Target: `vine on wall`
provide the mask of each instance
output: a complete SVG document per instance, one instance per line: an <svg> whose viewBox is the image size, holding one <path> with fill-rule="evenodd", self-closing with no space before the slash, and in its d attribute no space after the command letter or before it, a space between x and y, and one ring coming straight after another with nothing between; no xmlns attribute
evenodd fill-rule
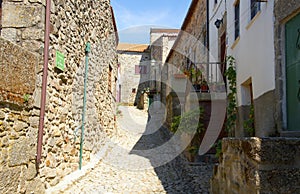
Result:
<svg viewBox="0 0 300 194"><path fill-rule="evenodd" d="M236 74L235 61L234 57L230 56L227 56L226 60L228 67L226 71L225 70L225 75L227 78L229 89L229 91L227 97L227 113L226 130L229 136L234 136L234 130L236 126L237 112L237 101L236 96L237 92L236 83Z"/></svg>
<svg viewBox="0 0 300 194"><path fill-rule="evenodd" d="M254 117L255 119L254 114L254 107L252 103L250 107L249 119L245 120L243 124L243 126L246 131L249 135L249 136L253 137L251 136L255 136Z"/></svg>

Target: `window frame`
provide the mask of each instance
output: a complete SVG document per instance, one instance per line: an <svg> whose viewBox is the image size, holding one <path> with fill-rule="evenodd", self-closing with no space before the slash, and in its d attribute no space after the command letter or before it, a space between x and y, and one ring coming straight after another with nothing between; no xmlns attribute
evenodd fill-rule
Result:
<svg viewBox="0 0 300 194"><path fill-rule="evenodd" d="M148 69L146 65L135 65L135 75L147 74L148 73Z"/></svg>
<svg viewBox="0 0 300 194"><path fill-rule="evenodd" d="M260 12L261 8L261 2L259 2L256 0L250 0L250 20L254 19L256 15Z"/></svg>
<svg viewBox="0 0 300 194"><path fill-rule="evenodd" d="M234 21L235 27L234 36L234 40L238 40L237 39L240 35L240 0L238 0L234 5Z"/></svg>

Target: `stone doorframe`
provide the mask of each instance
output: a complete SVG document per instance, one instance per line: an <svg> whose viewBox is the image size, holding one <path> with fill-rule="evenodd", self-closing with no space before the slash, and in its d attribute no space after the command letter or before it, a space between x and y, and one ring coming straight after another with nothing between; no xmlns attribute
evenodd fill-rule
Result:
<svg viewBox="0 0 300 194"><path fill-rule="evenodd" d="M278 0L274 5L274 13L275 17L274 30L274 36L275 58L275 99L276 101L274 118L276 123L277 129L281 136L300 137L300 132L287 131L287 119L286 96L286 72L285 49L285 24L291 19L300 13L300 3L296 0L291 0L289 4L284 0Z"/></svg>

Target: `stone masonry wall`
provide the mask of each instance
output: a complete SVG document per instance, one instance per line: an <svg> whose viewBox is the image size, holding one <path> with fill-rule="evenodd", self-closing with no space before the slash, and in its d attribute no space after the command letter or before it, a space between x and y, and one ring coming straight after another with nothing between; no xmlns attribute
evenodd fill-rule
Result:
<svg viewBox="0 0 300 194"><path fill-rule="evenodd" d="M205 61L206 54L203 40L204 40L206 16L206 2L203 0L193 1L194 3L190 9L191 12L186 16L185 22L177 39L175 43L175 47L173 47L167 59L166 64L164 64L164 71L168 72L161 75L165 76L161 79L165 82L170 86L164 89L165 94L162 94L163 98L170 100L178 100L172 97L175 95L171 92L176 91L181 103L184 102L186 86L186 82L189 78L183 75L184 70L187 65L187 59L193 62L201 62ZM167 105L172 106L166 108L170 111L174 105L175 101L173 102L166 102ZM167 121L172 121L172 117L176 115L168 114ZM184 76L182 77L175 77L174 74ZM205 76L205 68L202 71ZM196 29L195 26L199 26Z"/></svg>
<svg viewBox="0 0 300 194"><path fill-rule="evenodd" d="M293 193L299 193L300 191L299 183L300 177L300 166L299 162L300 150L300 139L294 138L266 138L262 139L258 138L245 138L243 139L227 138L222 141L222 154L219 165L215 166L214 173L211 183L211 192L214 194L229 194L233 193L244 194L253 193L270 194Z"/></svg>
<svg viewBox="0 0 300 194"><path fill-rule="evenodd" d="M130 105L134 105L135 103L137 106L139 100L137 100L138 96L143 89L147 87L148 87L150 64L150 54L148 51L142 52L126 52L118 51L118 61L120 65L121 71L120 69L121 78L120 82L121 86L121 103L125 103ZM146 66L147 69L146 74L136 74L135 71L135 66L137 65ZM132 92L132 89L136 89L135 93Z"/></svg>
<svg viewBox="0 0 300 194"><path fill-rule="evenodd" d="M37 188L42 188L36 192L43 192L43 187L39 179L35 179L37 173L35 166L36 143L37 137L37 124L38 120L34 119L39 115L39 111L34 109L34 100L31 95L34 93L36 81L36 70L40 59L37 54L28 51L19 46L12 43L0 37L0 75L1 79L0 88L1 93L0 98L0 193L23 193L34 185Z"/></svg>
<svg viewBox="0 0 300 194"><path fill-rule="evenodd" d="M15 109L15 102L3 102L0 111L1 135L1 145L7 149L1 149L1 157L6 156L0 165L1 171L0 189L2 193L29 193L33 191L37 193L43 193L46 189L55 185L67 175L78 169L80 133L83 102L83 87L85 60L85 46L88 40L91 44L91 52L89 56L89 65L87 85L87 105L83 151L83 165L87 164L93 156L99 152L107 139L114 134L115 120L115 87L117 66L116 39L110 4L110 0L92 1L67 1L55 0L51 1L50 32L50 42L48 76L47 96L42 157L38 175L35 169L35 157L41 93L43 62L43 44L45 9L45 1L37 0L21 0L15 1L3 0L3 27L1 36L6 39L19 45L24 49L35 52L38 56L35 73L34 89L27 93L31 108ZM56 50L65 55L65 68L63 72L55 67Z"/></svg>

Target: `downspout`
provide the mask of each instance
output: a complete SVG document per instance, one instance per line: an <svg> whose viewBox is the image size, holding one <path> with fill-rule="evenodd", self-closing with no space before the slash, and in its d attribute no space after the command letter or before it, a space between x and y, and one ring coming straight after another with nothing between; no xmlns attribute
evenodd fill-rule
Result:
<svg viewBox="0 0 300 194"><path fill-rule="evenodd" d="M210 51L209 53L210 47L210 42L209 44L210 39L209 32L209 0L206 0L206 35L207 41L206 39L207 43L207 81L210 81L208 80L209 78L209 70L208 72L209 67L210 55L209 57Z"/></svg>
<svg viewBox="0 0 300 194"><path fill-rule="evenodd" d="M50 24L50 6L51 0L46 0L46 16L45 25L44 44L44 60L43 73L42 84L41 103L39 124L38 135L37 145L36 164L36 168L38 169L40 163L42 150L43 134L44 122L45 112L46 96L47 82L48 70L49 50L49 44Z"/></svg>
<svg viewBox="0 0 300 194"><path fill-rule="evenodd" d="M85 58L85 68L84 85L84 93L83 104L82 121L81 131L80 148L79 164L79 168L81 171L82 165L82 154L83 150L84 132L85 119L86 105L86 100L87 84L88 64L89 58L89 54L91 50L90 48L90 44L89 41L86 45L85 52L86 57Z"/></svg>

